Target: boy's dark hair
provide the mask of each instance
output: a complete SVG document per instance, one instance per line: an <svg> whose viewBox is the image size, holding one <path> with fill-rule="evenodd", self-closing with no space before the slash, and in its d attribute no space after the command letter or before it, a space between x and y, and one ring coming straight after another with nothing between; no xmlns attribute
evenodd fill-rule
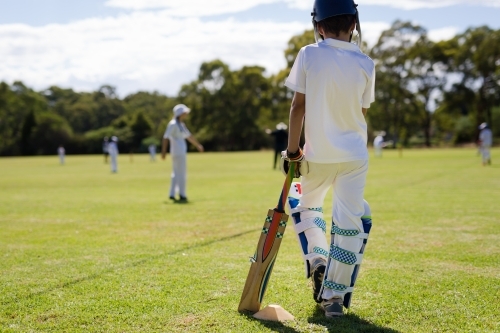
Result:
<svg viewBox="0 0 500 333"><path fill-rule="evenodd" d="M341 32L350 32L351 25L356 21L355 15L341 15L337 16L329 17L316 23L321 26L325 33L330 33L336 35L334 36L339 36Z"/></svg>

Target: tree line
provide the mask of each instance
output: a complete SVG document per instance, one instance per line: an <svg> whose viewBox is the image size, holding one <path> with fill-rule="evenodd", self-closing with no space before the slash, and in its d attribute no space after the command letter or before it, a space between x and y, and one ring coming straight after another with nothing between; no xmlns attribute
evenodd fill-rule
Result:
<svg viewBox="0 0 500 333"><path fill-rule="evenodd" d="M282 121L287 123L292 92L284 84L300 48L314 41L312 29L291 38L285 51L286 67L275 75L267 76L265 68L258 66L246 66L233 71L221 59L202 63L196 79L182 86L177 96L168 96L155 92L138 92L119 99L113 86L105 85L93 92L79 92L54 86L42 91L34 91L20 82L0 83L0 155L22 155L53 154L61 143L68 153L101 153L103 137L115 135L119 137L120 149L127 152L143 152L149 144L159 144L167 124L171 118L173 105L184 103L193 110L187 121L190 129L209 151L223 151L256 150L271 146L270 139L264 130ZM478 124L488 122L496 137L500 137L500 30L493 30L486 26L472 28L447 40L439 42L430 41L426 28L407 22L395 21L390 28L382 33L377 43L369 51L364 45L364 50L376 62L376 101L369 110L367 117L370 139L376 131L386 131L388 140L393 140L395 146L426 146L453 145L476 141L478 134Z"/></svg>

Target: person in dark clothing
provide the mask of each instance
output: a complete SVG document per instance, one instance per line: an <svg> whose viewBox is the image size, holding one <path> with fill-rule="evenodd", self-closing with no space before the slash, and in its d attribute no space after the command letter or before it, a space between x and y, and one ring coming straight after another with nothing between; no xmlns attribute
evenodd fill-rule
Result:
<svg viewBox="0 0 500 333"><path fill-rule="evenodd" d="M286 124L282 122L280 122L280 123L276 125L276 130L272 131L270 129L266 129L266 133L274 137L274 152L273 169L276 169L276 167L278 156L281 156L281 151L282 151L287 148L288 140L288 135L287 128L288 128Z"/></svg>

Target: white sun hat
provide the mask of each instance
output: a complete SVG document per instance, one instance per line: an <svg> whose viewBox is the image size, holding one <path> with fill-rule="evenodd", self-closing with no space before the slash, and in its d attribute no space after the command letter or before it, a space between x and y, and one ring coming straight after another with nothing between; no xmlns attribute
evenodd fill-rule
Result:
<svg viewBox="0 0 500 333"><path fill-rule="evenodd" d="M287 125L285 123L281 122L280 123L276 125L276 129L281 130L285 130L287 129Z"/></svg>
<svg viewBox="0 0 500 333"><path fill-rule="evenodd" d="M184 113L188 113L191 111L186 105L182 104L177 104L173 109L174 117L178 117Z"/></svg>

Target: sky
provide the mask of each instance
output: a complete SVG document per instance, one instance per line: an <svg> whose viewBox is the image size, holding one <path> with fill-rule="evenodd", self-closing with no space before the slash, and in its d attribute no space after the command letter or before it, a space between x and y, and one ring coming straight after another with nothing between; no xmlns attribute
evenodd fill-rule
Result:
<svg viewBox="0 0 500 333"><path fill-rule="evenodd" d="M219 59L235 70L247 65L264 66L267 76L276 73L286 66L284 51L290 38L312 27L310 14L313 0L77 0L0 0L0 80L11 84L18 80L39 92L53 85L80 91L93 91L105 84L115 86L120 97L140 91L157 92L171 96L177 95L181 86L196 79L200 66L203 62ZM435 41L450 38L470 27L486 25L494 29L500 29L500 0L357 0L364 40L372 47L382 32L398 19L419 24L428 30L430 38Z"/></svg>

